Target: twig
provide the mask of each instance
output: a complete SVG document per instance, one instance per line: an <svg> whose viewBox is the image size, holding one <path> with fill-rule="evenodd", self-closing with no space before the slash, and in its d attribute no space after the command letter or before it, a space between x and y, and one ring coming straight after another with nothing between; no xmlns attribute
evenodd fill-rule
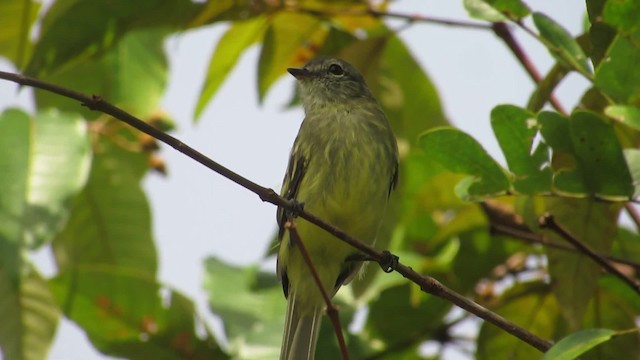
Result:
<svg viewBox="0 0 640 360"><path fill-rule="evenodd" d="M350 360L338 314L338 309L332 302L322 283L318 273L301 239L297 230L296 224L294 219L290 219L285 223L285 227L289 232L292 243L297 247L311 273L313 279L321 294L326 305L326 311L332 323L339 345L342 355L343 360Z"/></svg>
<svg viewBox="0 0 640 360"><path fill-rule="evenodd" d="M367 13L375 17L385 17L403 19L413 22L420 22L431 23L441 25L475 29L490 30L491 26L485 24L458 20L453 20L442 18L422 15L414 14L413 15L389 11L381 11L370 8Z"/></svg>
<svg viewBox="0 0 640 360"><path fill-rule="evenodd" d="M493 233L505 235L521 240L529 244L536 245L536 244L551 248L573 252L578 252L578 250L573 246L562 243L555 242L548 239L543 235L534 233L530 231L518 229L510 226L492 223L489 228ZM640 263L625 259L613 256L598 254L600 256L610 261L633 267L636 271L640 272Z"/></svg>
<svg viewBox="0 0 640 360"><path fill-rule="evenodd" d="M299 204L279 196L274 190L260 186L212 160L175 138L161 131L107 102L98 96L89 96L32 78L12 73L0 72L0 77L20 84L42 89L79 101L90 109L104 112L161 141L210 169L259 196L262 201L268 202L288 210L296 211L299 216L359 250L373 260L383 264L387 263L390 257L388 252L381 252L369 245L349 235L342 230L324 221L318 217L304 210L299 210ZM447 300L504 330L543 352L547 351L551 347L552 343L533 334L527 330L513 323L446 287L432 277L420 275L412 269L398 262L395 270L406 278L419 285L423 291Z"/></svg>
<svg viewBox="0 0 640 360"><path fill-rule="evenodd" d="M518 60L535 83L540 83L543 79L542 75L539 72L528 56L513 36L508 25L503 22L494 22L492 28L495 34L502 39ZM567 113L563 106L553 94L550 94L549 99L552 106L559 112L563 114Z"/></svg>
<svg viewBox="0 0 640 360"><path fill-rule="evenodd" d="M574 246L580 251L588 256L597 263L603 267L606 271L619 278L633 289L640 294L640 282L634 280L621 272L609 263L608 261L598 254L587 245L575 237L555 221L554 216L548 213L539 218L539 226L551 229Z"/></svg>
<svg viewBox="0 0 640 360"><path fill-rule="evenodd" d="M328 17L340 15L341 16L370 16L378 18L392 18L406 20L409 22L420 22L448 26L472 29L491 30L491 26L481 23L441 18L415 14L407 14L398 12L378 10L370 7L362 10L346 9L342 9L339 11L330 11L298 6L294 5L287 6L287 8L292 11L304 12L311 15L318 16Z"/></svg>

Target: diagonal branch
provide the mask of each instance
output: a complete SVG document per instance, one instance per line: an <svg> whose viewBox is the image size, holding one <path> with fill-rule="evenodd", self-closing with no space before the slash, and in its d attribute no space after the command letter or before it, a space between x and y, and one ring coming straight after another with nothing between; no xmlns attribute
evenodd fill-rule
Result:
<svg viewBox="0 0 640 360"><path fill-rule="evenodd" d="M531 60L513 36L507 24L500 22L493 23L492 28L495 34L504 41L507 46L525 69L527 73L536 84L540 83L544 79ZM557 111L563 114L567 113L563 106L553 94L550 94L549 99L550 103Z"/></svg>
<svg viewBox="0 0 640 360"><path fill-rule="evenodd" d="M619 278L635 291L640 294L640 283L621 272L605 259L584 243L576 238L563 227L555 221L555 219L553 215L547 213L538 220L541 227L545 227L551 229L574 246L578 250L586 255L605 269L609 273Z"/></svg>
<svg viewBox="0 0 640 360"><path fill-rule="evenodd" d="M566 244L552 241L548 239L543 235L532 232L529 230L525 230L507 225L495 223L490 223L490 231L495 234L504 235L517 239L532 245L541 245L545 247L568 251L571 252L581 252L573 246ZM640 272L640 263L635 262L630 260L618 257L600 254L598 255L612 262L632 267L638 272Z"/></svg>
<svg viewBox="0 0 640 360"><path fill-rule="evenodd" d="M285 227L289 232L292 243L297 246L307 266L311 273L313 279L321 293L327 309L327 314L331 321L341 352L343 360L349 360L349 356L341 326L337 307L332 302L327 292L322 283L316 268L315 267L297 230L296 224L294 219L290 219L285 223Z"/></svg>
<svg viewBox="0 0 640 360"><path fill-rule="evenodd" d="M299 217L303 218L359 250L375 261L386 266L389 261L390 255L388 251L382 252L348 234L337 227L304 210L299 210L299 204L279 196L274 190L263 187L245 178L205 156L199 152L166 133L159 130L113 105L105 101L99 96L89 96L55 85L22 75L0 71L0 79L5 79L16 83L46 90L78 101L90 109L108 114L161 141L226 178L258 195L261 200L265 201L297 213ZM491 323L539 350L545 352L552 346L551 342L541 338L474 302L460 294L448 288L432 277L420 275L408 266L398 263L395 270L403 276L418 285L423 291L451 302L461 308Z"/></svg>

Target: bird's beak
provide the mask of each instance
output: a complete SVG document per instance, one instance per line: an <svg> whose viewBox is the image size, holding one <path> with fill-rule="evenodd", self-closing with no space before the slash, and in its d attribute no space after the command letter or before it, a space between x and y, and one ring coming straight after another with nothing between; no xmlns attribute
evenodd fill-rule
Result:
<svg viewBox="0 0 640 360"><path fill-rule="evenodd" d="M287 71L297 79L300 80L308 77L312 74L311 73L310 71L304 68L288 68Z"/></svg>

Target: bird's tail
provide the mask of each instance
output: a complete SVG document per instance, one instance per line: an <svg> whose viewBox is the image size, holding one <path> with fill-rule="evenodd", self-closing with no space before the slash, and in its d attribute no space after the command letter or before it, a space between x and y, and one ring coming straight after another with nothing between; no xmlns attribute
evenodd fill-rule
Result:
<svg viewBox="0 0 640 360"><path fill-rule="evenodd" d="M296 307L296 298L295 293L290 293L288 297L284 331L280 356L280 360L313 360L315 357L315 353L322 316L322 308L318 307L312 312L301 313L299 307Z"/></svg>

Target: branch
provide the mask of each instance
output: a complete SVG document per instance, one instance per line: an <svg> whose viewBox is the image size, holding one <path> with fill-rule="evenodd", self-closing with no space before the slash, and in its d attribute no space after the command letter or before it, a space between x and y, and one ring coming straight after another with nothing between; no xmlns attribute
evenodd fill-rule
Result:
<svg viewBox="0 0 640 360"><path fill-rule="evenodd" d="M294 5L290 5L286 7L288 10L306 13L315 16L323 17L340 16L369 16L377 18L381 18L385 17L406 20L409 22L416 22L429 23L439 25L456 27L472 29L491 30L491 26L481 23L441 18L416 14L408 14L397 12L380 10L370 7L360 10L356 10L352 8L346 9L340 9L340 11L330 11Z"/></svg>
<svg viewBox="0 0 640 360"><path fill-rule="evenodd" d="M551 248L573 252L579 252L579 250L572 246L562 243L555 242L548 239L543 235L532 232L529 230L525 230L506 225L491 223L490 226L490 230L494 233L509 236L515 239L517 239L532 245L540 245ZM613 262L632 267L638 272L640 272L640 263L634 262L630 260L608 255L598 254L601 257Z"/></svg>
<svg viewBox="0 0 640 360"><path fill-rule="evenodd" d="M539 218L539 226L551 229L574 246L581 252L585 254L597 263L603 267L606 271L619 278L639 294L640 294L640 283L637 281L627 276L611 265L608 261L598 254L587 245L576 238L559 224L555 220L554 216L548 213Z"/></svg>
<svg viewBox="0 0 640 360"><path fill-rule="evenodd" d="M533 81L537 84L541 82L543 78L531 60L514 37L508 25L502 22L493 23L492 28L495 34L504 41L507 46L525 69ZM553 94L549 94L549 100L552 106L559 112L563 114L567 113L563 106Z"/></svg>
<svg viewBox="0 0 640 360"><path fill-rule="evenodd" d="M338 314L337 307L333 304L322 283L318 273L298 233L295 221L293 219L289 219L285 224L285 228L289 231L291 242L296 246L298 246L300 252L312 275L313 280L320 291L326 306L328 315L332 323L341 352L343 360L350 360Z"/></svg>
<svg viewBox="0 0 640 360"><path fill-rule="evenodd" d="M108 114L161 141L210 169L259 196L261 200L294 212L300 217L312 223L364 253L371 259L379 263L384 267L389 263L390 255L388 251L382 252L348 234L337 227L304 210L300 210L297 203L286 199L278 195L274 190L260 186L212 160L175 138L161 131L107 102L98 96L89 96L32 78L12 73L0 72L0 78L12 81L21 84L49 91L78 101L90 109ZM397 262L396 271L419 286L423 291L447 300L504 330L543 352L547 351L553 344L549 341L539 337L446 287L432 277L421 275L405 265Z"/></svg>

